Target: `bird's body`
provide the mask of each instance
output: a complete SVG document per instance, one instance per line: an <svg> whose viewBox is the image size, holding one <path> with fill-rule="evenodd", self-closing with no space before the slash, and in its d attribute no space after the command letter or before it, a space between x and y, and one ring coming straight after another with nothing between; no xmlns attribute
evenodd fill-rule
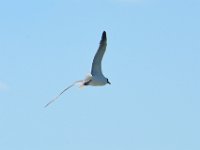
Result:
<svg viewBox="0 0 200 150"><path fill-rule="evenodd" d="M83 85L85 86L89 85L94 86L102 86L106 84L107 84L107 79L106 78L102 76L103 77L99 76L91 76L93 75L89 76L85 81L84 79Z"/></svg>
<svg viewBox="0 0 200 150"><path fill-rule="evenodd" d="M106 33L107 32L103 31L99 47L94 57L92 65L91 74L89 74L86 76L84 80L75 81L75 82L66 88L56 97L44 106L46 107L53 102L61 95L67 90L73 86L77 84L80 84L80 87L91 85L92 86L103 86L107 84L111 84L105 76L103 75L101 65L102 59L104 55L106 48L107 44L107 40Z"/></svg>

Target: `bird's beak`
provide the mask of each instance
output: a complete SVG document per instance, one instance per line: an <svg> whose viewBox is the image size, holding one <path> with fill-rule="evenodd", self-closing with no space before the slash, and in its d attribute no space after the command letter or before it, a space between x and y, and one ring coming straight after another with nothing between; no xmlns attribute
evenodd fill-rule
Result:
<svg viewBox="0 0 200 150"><path fill-rule="evenodd" d="M108 81L107 83L111 85L112 84Z"/></svg>

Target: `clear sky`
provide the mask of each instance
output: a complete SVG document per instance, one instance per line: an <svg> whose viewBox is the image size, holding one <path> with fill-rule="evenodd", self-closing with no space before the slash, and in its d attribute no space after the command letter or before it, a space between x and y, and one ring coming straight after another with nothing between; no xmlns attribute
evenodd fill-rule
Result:
<svg viewBox="0 0 200 150"><path fill-rule="evenodd" d="M0 2L0 150L7 150L200 150L200 144L200 16L200 0L193 0L101 0L97 1L91 0L39 0L29 1L23 0L9 0ZM108 44L106 53L103 62L103 72L112 84L101 87L88 87L81 89L74 87L60 97L60 99L47 108L43 108L44 105L66 87L76 80L82 79L90 70L93 57L98 47L103 30L107 31Z"/></svg>

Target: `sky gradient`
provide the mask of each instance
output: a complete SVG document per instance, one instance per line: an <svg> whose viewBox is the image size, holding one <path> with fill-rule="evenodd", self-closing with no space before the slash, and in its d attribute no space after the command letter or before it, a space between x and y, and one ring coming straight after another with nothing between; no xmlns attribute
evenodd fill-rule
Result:
<svg viewBox="0 0 200 150"><path fill-rule="evenodd" d="M126 150L200 150L200 144L200 68L200 21L199 17L200 11L200 1L196 0L175 1L147 0L105 0L97 1L87 0L83 1L79 0L46 0L40 1L11 0L0 2L0 107L0 150L7 150ZM93 57L97 49L103 30L107 32L108 45L103 62L103 72L112 84L101 87L88 87L81 89L74 87L60 97L57 101L47 108L42 107L66 87L76 80L83 79L90 71Z"/></svg>

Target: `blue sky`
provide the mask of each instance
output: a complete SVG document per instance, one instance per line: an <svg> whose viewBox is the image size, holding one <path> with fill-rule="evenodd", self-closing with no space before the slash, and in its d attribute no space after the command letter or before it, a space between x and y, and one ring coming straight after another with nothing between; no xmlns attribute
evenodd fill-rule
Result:
<svg viewBox="0 0 200 150"><path fill-rule="evenodd" d="M67 150L187 150L200 150L200 108L200 72L199 68L200 64L200 1L196 0L175 1L147 0L105 0L97 1L87 0L83 1L79 0L48 0L39 1L12 0L0 2L0 70L0 149L5 150ZM83 78L90 70L93 57L97 49L103 30L107 31L108 43L107 50L103 62L103 72L112 84L102 87L89 87L82 89L74 87L48 108L42 107L65 87L74 81Z"/></svg>

